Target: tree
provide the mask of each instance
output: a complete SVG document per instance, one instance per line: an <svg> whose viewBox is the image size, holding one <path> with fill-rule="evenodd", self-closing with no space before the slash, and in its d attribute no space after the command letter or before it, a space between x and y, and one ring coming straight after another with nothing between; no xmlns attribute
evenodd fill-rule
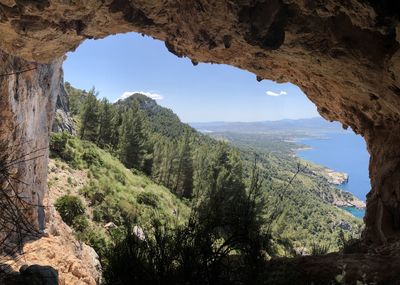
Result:
<svg viewBox="0 0 400 285"><path fill-rule="evenodd" d="M152 176L157 182L173 190L176 185L176 169L178 156L177 151L177 142L175 141L168 140L164 137L160 135L156 135L153 139L155 141L153 149L153 155Z"/></svg>
<svg viewBox="0 0 400 285"><path fill-rule="evenodd" d="M67 93L68 93L69 109L72 115L78 115L80 114L81 108L86 98L87 94L88 93L84 90L77 89L71 86L70 82L65 82L64 86Z"/></svg>
<svg viewBox="0 0 400 285"><path fill-rule="evenodd" d="M144 146L146 138L143 123L143 118L140 112L137 107L129 109L123 114L122 123L120 129L119 152L120 160L124 163L126 167L131 168L141 169L142 168L145 151Z"/></svg>
<svg viewBox="0 0 400 285"><path fill-rule="evenodd" d="M241 206L246 197L246 188L244 182L242 161L237 151L229 148L225 143L221 143L218 147L212 159L211 174L207 186L203 194L205 197L201 206L200 215L202 219L216 222L216 227L220 227L223 232L229 232L231 228L236 227L240 219Z"/></svg>
<svg viewBox="0 0 400 285"><path fill-rule="evenodd" d="M89 140L95 142L97 137L98 125L98 114L99 112L98 101L96 97L97 95L95 88L92 88L87 95L82 108L80 116L81 121L80 134L80 138Z"/></svg>
<svg viewBox="0 0 400 285"><path fill-rule="evenodd" d="M190 136L188 132L186 132L184 137L181 141L179 147L179 158L177 170L177 174L175 187L175 191L179 196L187 198L191 198L193 193L193 163L191 155Z"/></svg>
<svg viewBox="0 0 400 285"><path fill-rule="evenodd" d="M122 123L122 115L119 109L120 108L114 108L114 111L113 116L111 122L111 133L110 142L111 146L114 151L118 148L120 136L120 131Z"/></svg>
<svg viewBox="0 0 400 285"><path fill-rule="evenodd" d="M105 97L99 104L100 104L99 111L99 120L98 129L97 142L96 142L100 147L104 147L106 146L111 145L112 141L113 131L113 118L115 111L115 109L112 104L111 105Z"/></svg>

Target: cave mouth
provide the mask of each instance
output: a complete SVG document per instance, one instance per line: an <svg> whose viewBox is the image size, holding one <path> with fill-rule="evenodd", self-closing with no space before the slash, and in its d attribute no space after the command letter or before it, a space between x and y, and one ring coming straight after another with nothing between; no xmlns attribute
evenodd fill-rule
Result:
<svg viewBox="0 0 400 285"><path fill-rule="evenodd" d="M367 198L366 230L364 239L369 243L379 244L396 241L400 233L398 222L399 204L398 200L397 155L398 128L400 103L399 96L400 85L398 76L400 68L398 14L398 4L391 1L352 1L348 3L312 3L301 1L209 1L202 1L193 5L186 3L134 2L119 0L86 5L79 3L64 5L54 1L42 1L38 3L11 0L0 2L2 20L0 31L3 36L0 49L6 53L36 63L39 71L56 67L65 53L76 48L86 39L100 39L109 35L135 31L164 41L169 51L180 57L187 56L195 63L211 62L228 64L251 72L260 80L269 79L279 82L291 82L300 87L311 101L315 103L321 116L328 120L341 122L345 128L350 127L365 138L371 158L370 173L372 190ZM53 88L57 78L49 74L47 88ZM12 65L8 60L3 71L16 69L18 60ZM9 124L4 134L11 132L13 124ZM45 84L41 82L39 87L45 93ZM5 116L6 121L12 116Z"/></svg>
<svg viewBox="0 0 400 285"><path fill-rule="evenodd" d="M114 34L134 31L149 35L165 42L168 50L180 57L187 56L195 63L202 62L223 63L247 70L257 75L259 80L270 79L280 82L292 82L301 88L310 100L316 104L319 113L327 120L341 122L345 128L350 127L365 138L371 158L369 168L372 189L367 197L366 227L362 240L373 247L397 242L400 238L399 207L399 130L400 91L399 8L397 1L349 1L345 4L332 1L325 3L312 3L308 1L200 1L193 5L184 2L162 1L126 1L122 0L85 3L75 2L68 5L50 0L37 2L8 0L0 2L0 31L3 37L0 46L1 74L15 73L19 76L1 78L1 120L0 137L14 145L21 141L33 141L28 145L18 145L16 152L26 153L47 143L57 93L62 77L61 71L62 59L66 52L74 49L86 39L101 38ZM33 204L40 205L46 189L46 159L31 167L21 166L15 171L33 180L35 184L35 192L23 185L20 189ZM35 69L21 73L22 68L34 63Z"/></svg>
<svg viewBox="0 0 400 285"><path fill-rule="evenodd" d="M308 171L322 174L322 179L327 179L330 184L328 192L336 188L351 192L359 198L354 201L344 200L335 196L325 198L326 193L319 194L333 205L344 209L361 220L364 216L365 198L370 189L367 166L369 158L363 139L353 134L351 130L343 130L340 124L327 122L319 116L315 106L302 92L299 88L289 83L279 84L266 80L258 81L253 74L227 66L204 64L194 64L188 59L178 58L167 51L162 42L157 41L134 34L126 34L118 36L112 36L102 40L91 40L84 43L74 52L68 54L64 66L64 79L71 86L83 89L95 86L99 94L97 99L106 98L111 102L116 102L133 94L141 93L155 100L160 105L171 109L186 121L201 132L220 140L232 140L234 145L243 145L247 148L258 147L259 151L270 153L284 149L285 159L294 154L303 159L304 172ZM293 149L307 148L311 145L318 152L293 152ZM313 166L308 166L312 162L332 168L337 172ZM351 171L349 183L340 174ZM347 222L338 221L336 227L346 228ZM335 137L330 144L324 146L328 136ZM353 164L343 163L351 154ZM229 121L232 125L221 126L217 123ZM265 146L257 146L257 141L265 141ZM133 56L130 49L133 45L137 49ZM245 136L254 141L243 143ZM77 116L78 109L75 105L72 112ZM251 133L245 128L255 128ZM313 187L328 187L314 184ZM300 141L301 145L295 145L295 141Z"/></svg>

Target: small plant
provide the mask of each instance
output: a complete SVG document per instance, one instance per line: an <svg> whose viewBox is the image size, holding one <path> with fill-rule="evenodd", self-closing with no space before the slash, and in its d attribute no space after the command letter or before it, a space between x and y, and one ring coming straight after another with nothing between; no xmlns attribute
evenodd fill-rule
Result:
<svg viewBox="0 0 400 285"><path fill-rule="evenodd" d="M115 176L115 179L123 185L127 185L126 184L125 176L121 173L115 173L114 178Z"/></svg>
<svg viewBox="0 0 400 285"><path fill-rule="evenodd" d="M73 222L75 218L85 213L84 205L83 204L79 197L70 195L66 195L62 197L61 197L56 201L55 206L57 210L60 214L64 222L71 226L73 225Z"/></svg>
<svg viewBox="0 0 400 285"><path fill-rule="evenodd" d="M311 246L311 255L325 255L329 252L330 248L330 246L329 244L325 244L313 243Z"/></svg>
<svg viewBox="0 0 400 285"><path fill-rule="evenodd" d="M61 157L63 152L65 151L69 136L67 133L61 132L63 133L53 133L50 138L49 147L50 147L51 155L55 156L59 156Z"/></svg>
<svg viewBox="0 0 400 285"><path fill-rule="evenodd" d="M150 192L141 192L137 197L137 201L139 204L143 204L156 208L158 205L159 201L158 197L154 194Z"/></svg>
<svg viewBox="0 0 400 285"><path fill-rule="evenodd" d="M82 157L83 160L87 162L88 165L100 165L101 163L101 159L99 155L93 148L90 148L86 151L85 151Z"/></svg>
<svg viewBox="0 0 400 285"><path fill-rule="evenodd" d="M59 157L66 161L70 162L74 161L75 156L74 152L72 148L68 146L69 140L70 140L72 136L67 133L63 132L61 133L53 133L50 138L49 146L50 150L50 153L52 157Z"/></svg>
<svg viewBox="0 0 400 285"><path fill-rule="evenodd" d="M101 231L92 227L88 226L89 227L86 227L84 231L76 233L79 240L87 244L93 248L100 257L102 257L107 249L108 246L106 237L105 236Z"/></svg>
<svg viewBox="0 0 400 285"><path fill-rule="evenodd" d="M84 215L79 215L75 217L72 222L72 227L77 231L82 232L86 230L88 228L89 224L88 220L87 219Z"/></svg>
<svg viewBox="0 0 400 285"><path fill-rule="evenodd" d="M74 184L72 182L72 178L70 177L68 177L67 180L68 184L70 185Z"/></svg>

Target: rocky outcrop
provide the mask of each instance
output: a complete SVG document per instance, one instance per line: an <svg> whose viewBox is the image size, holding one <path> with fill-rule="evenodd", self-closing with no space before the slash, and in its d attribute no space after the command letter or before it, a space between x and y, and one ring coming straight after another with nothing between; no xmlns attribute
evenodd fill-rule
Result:
<svg viewBox="0 0 400 285"><path fill-rule="evenodd" d="M49 221L47 234L39 239L28 242L25 244L21 255L7 262L8 266L16 271L20 271L21 275L19 279L26 279L23 273L25 266L34 267L39 265L48 268L57 273L57 279L59 283L48 283L53 284L67 285L71 284L90 285L100 284L101 278L101 267L97 253L90 247L76 240L71 229L64 223L59 215L55 210L53 206L50 206L47 211ZM16 284L31 284L32 279L28 278L25 282ZM5 282L11 278L8 276ZM36 278L40 278L40 275Z"/></svg>
<svg viewBox="0 0 400 285"><path fill-rule="evenodd" d="M68 178L72 178L75 184L71 194L78 195L79 190L87 183L87 174L81 170L68 169L64 170L56 166L53 160L50 159L49 166L49 190L46 194L43 204L46 211L46 230L44 235L39 239L29 241L24 246L21 254L7 263L15 272L20 270L25 266L33 266L38 265L45 266L49 266L58 272L58 276L59 284L64 285L74 284L89 285L93 285L100 284L102 271L98 256L94 249L83 243L76 240L72 229L63 222L60 216L54 207L55 201L60 197L66 194L66 188L68 184ZM21 284L32 284L30 282ZM54 181L58 182L54 186ZM19 277L23 279L24 275Z"/></svg>
<svg viewBox="0 0 400 285"><path fill-rule="evenodd" d="M313 173L317 175L321 175L330 183L334 185L340 185L344 184L348 182L349 176L347 173L335 171L329 168L325 167L321 165L314 165L314 167L312 167L316 170L312 170Z"/></svg>
<svg viewBox="0 0 400 285"><path fill-rule="evenodd" d="M52 127L52 132L66 132L75 135L76 133L73 120L69 108L69 101L67 92L64 86L63 80L60 85L60 91L57 98L56 105L55 116Z"/></svg>
<svg viewBox="0 0 400 285"><path fill-rule="evenodd" d="M344 198L336 199L332 202L332 204L338 207L353 207L358 209L362 209L366 207L366 203L353 196L351 199Z"/></svg>
<svg viewBox="0 0 400 285"><path fill-rule="evenodd" d="M193 63L202 62L226 63L249 71L257 75L257 80L270 79L280 82L288 81L298 85L317 106L321 115L328 120L337 120L365 137L371 157L370 171L372 190L368 196L367 207L365 240L376 243L400 239L400 177L398 169L400 164L399 148L400 96L400 23L400 9L398 1L352 0L347 1L269 0L239 0L160 1L154 0L56 1L0 0L0 16L1 50L31 61L49 63L75 48L84 40L90 38L101 38L111 34L133 31L143 33L164 41L168 50L180 57L189 56ZM39 77L44 74L37 70L27 74ZM8 92L3 91L1 99L6 98L7 105L12 98L4 97ZM13 124L15 118L9 117L2 121ZM41 122L32 121L36 125L32 129L42 128ZM35 139L43 136L45 132L35 132ZM17 116L26 116L24 109ZM9 129L4 135L12 134ZM45 168L44 161L39 168Z"/></svg>
<svg viewBox="0 0 400 285"><path fill-rule="evenodd" d="M323 173L327 179L329 183L336 185L340 185L344 184L348 182L349 176L347 173L341 172L337 172L330 169L325 168L325 169Z"/></svg>

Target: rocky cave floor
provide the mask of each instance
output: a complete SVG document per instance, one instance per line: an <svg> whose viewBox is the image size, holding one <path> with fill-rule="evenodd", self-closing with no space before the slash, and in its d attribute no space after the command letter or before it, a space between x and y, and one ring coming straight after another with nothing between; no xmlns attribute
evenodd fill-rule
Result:
<svg viewBox="0 0 400 285"><path fill-rule="evenodd" d="M293 258L276 258L266 263L264 269L260 272L258 277L254 284L296 284L300 285L305 284L354 284L358 285L375 284L393 285L400 284L400 242L393 243L377 247L364 245L357 240L347 247L345 252L316 256L301 256ZM99 280L94 281L87 272L80 272L82 265L70 264L68 268L59 268L61 271L46 265L42 262L43 266L31 265L22 265L19 270L14 266L5 266L10 272L6 275L0 276L0 284L10 285L41 284L98 284ZM21 257L22 263L26 262L32 264L29 260L30 256L25 257ZM51 254L52 249L50 245L49 250L46 254ZM239 283L232 282L232 284L243 284ZM46 240L45 244L51 240ZM67 271L76 271L71 273Z"/></svg>

